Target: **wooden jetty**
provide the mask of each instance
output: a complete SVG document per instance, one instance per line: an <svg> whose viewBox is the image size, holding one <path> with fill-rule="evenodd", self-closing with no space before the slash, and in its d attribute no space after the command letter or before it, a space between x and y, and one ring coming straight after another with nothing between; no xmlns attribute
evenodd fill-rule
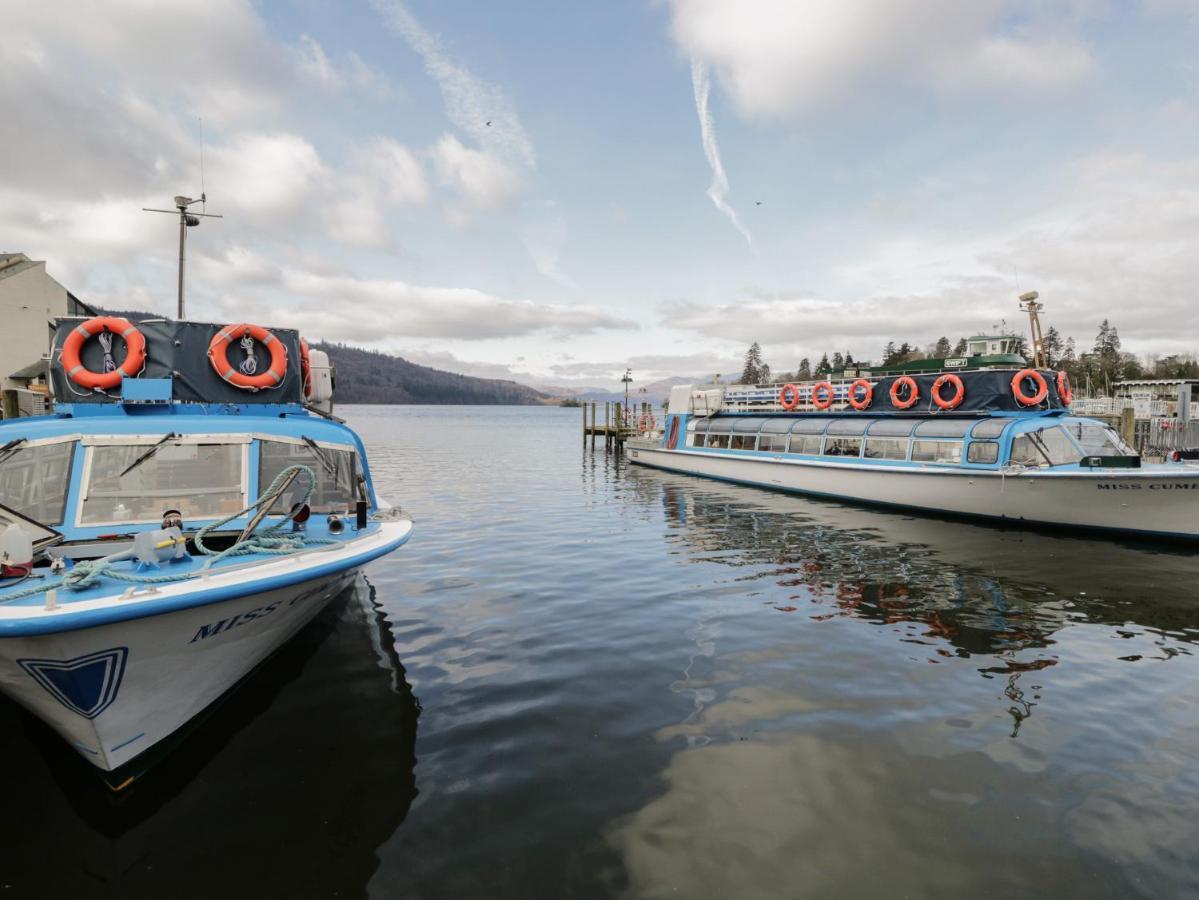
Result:
<svg viewBox="0 0 1199 900"><path fill-rule="evenodd" d="M652 415L652 406L646 401L626 408L623 403L610 401L603 402L603 422L599 421L599 402L582 402L584 447L589 437L591 449L595 449L597 438L602 438L605 451L620 452L623 448L624 441L640 433L640 426L644 418Z"/></svg>

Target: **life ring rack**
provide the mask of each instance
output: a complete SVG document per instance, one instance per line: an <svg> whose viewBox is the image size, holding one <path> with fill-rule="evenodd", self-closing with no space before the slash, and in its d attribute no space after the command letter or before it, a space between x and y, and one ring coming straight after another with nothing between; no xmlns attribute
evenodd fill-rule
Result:
<svg viewBox="0 0 1199 900"><path fill-rule="evenodd" d="M240 323L225 326L213 338L209 346L208 355L214 370L226 382L244 390L256 391L278 387L285 379L287 371L287 353L283 343L268 330L258 325ZM228 348L234 340L246 341L249 337L266 347L270 353L271 362L267 371L259 373L240 371L228 361Z"/></svg>
<svg viewBox="0 0 1199 900"><path fill-rule="evenodd" d="M85 321L72 330L64 341L61 353L61 362L69 379L82 387L93 390L105 391L117 388L125 377L133 378L140 374L144 367L146 358L146 341L144 335L125 318L114 316L95 316ZM84 345L93 337L105 333L121 337L125 343L126 353L123 362L109 371L97 372L88 369L82 364L81 355ZM106 357L110 353L106 346Z"/></svg>
<svg viewBox="0 0 1199 900"><path fill-rule="evenodd" d="M1027 368L1019 371L1014 375L1011 381L1011 389L1014 397L1019 404L1025 407L1035 406L1045 401L1048 396L1048 384L1043 375L1035 369ZM1024 389L1025 381L1031 379L1036 388L1035 394L1028 394Z"/></svg>

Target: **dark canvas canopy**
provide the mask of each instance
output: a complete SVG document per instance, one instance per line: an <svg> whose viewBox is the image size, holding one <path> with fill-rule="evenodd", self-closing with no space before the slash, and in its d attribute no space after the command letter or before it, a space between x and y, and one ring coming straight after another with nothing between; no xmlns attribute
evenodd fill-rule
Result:
<svg viewBox="0 0 1199 900"><path fill-rule="evenodd" d="M274 389L256 391L244 390L226 382L217 375L208 358L208 345L224 325L164 320L148 320L133 323L144 335L146 342L146 361L144 370L139 377L147 379L172 379L173 397L176 401L218 403L299 403L303 402L300 369L300 339L297 331L289 329L272 329L273 336L282 342L287 354L287 371L282 383ZM57 322L52 352L51 379L56 401L69 403L110 402L120 396L120 388L103 393L82 388L69 380L61 363L61 349L67 336L83 320L61 319ZM81 356L82 365L95 372L103 372L103 352L96 338L85 343ZM267 370L270 363L270 353L259 343L255 347L259 373ZM235 368L246 356L235 339L229 347L228 359ZM119 367L125 357L124 342L118 338L113 341L114 360Z"/></svg>

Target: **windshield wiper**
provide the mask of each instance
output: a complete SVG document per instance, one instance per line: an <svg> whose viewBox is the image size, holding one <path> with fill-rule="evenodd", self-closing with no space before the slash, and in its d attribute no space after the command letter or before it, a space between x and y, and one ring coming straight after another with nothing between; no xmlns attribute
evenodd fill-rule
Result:
<svg viewBox="0 0 1199 900"><path fill-rule="evenodd" d="M180 436L172 432L165 436L153 445L144 453L135 460L118 475L118 480L156 454L164 444Z"/></svg>
<svg viewBox="0 0 1199 900"><path fill-rule="evenodd" d="M307 436L301 435L302 440L311 448L313 452L330 475L336 478L338 473L336 465L330 461L326 455L324 450L317 445L316 442Z"/></svg>
<svg viewBox="0 0 1199 900"><path fill-rule="evenodd" d="M27 442L27 438L23 437L19 437L9 441L0 448L0 463L4 462L10 457L16 453L20 446Z"/></svg>

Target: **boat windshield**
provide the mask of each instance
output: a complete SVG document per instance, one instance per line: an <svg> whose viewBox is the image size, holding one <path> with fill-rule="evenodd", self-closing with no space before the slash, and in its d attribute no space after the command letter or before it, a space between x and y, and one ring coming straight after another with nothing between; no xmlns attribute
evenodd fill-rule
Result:
<svg viewBox="0 0 1199 900"><path fill-rule="evenodd" d="M152 444L99 445L91 447L87 481L79 518L80 525L101 525L158 521L167 509L179 509L185 521L219 519L238 512L246 506L244 479L244 443L173 442L162 444L154 454L146 455Z"/></svg>
<svg viewBox="0 0 1199 900"><path fill-rule="evenodd" d="M1114 430L1099 423L1068 419L1062 424L1066 431L1079 445L1086 456L1137 456L1136 451L1127 445Z"/></svg>
<svg viewBox="0 0 1199 900"><path fill-rule="evenodd" d="M350 449L340 449L304 443L295 444L279 441L263 440L260 445L260 461L259 478L260 490L264 491L287 466L298 464L309 466L316 476L316 485L309 502L311 509L319 513L344 513L353 507L356 464L355 452ZM271 513L286 513L290 507L292 490L271 508ZM293 490L302 490L306 485L296 484Z"/></svg>
<svg viewBox="0 0 1199 900"><path fill-rule="evenodd" d="M46 444L24 445L11 447L0 461L0 503L30 519L46 525L55 525L63 523L72 455L76 441L70 440Z"/></svg>
<svg viewBox="0 0 1199 900"><path fill-rule="evenodd" d="M1082 455L1060 426L1054 425L1021 434L1013 440L1010 461L1013 465L1032 466L1056 466L1080 462Z"/></svg>

